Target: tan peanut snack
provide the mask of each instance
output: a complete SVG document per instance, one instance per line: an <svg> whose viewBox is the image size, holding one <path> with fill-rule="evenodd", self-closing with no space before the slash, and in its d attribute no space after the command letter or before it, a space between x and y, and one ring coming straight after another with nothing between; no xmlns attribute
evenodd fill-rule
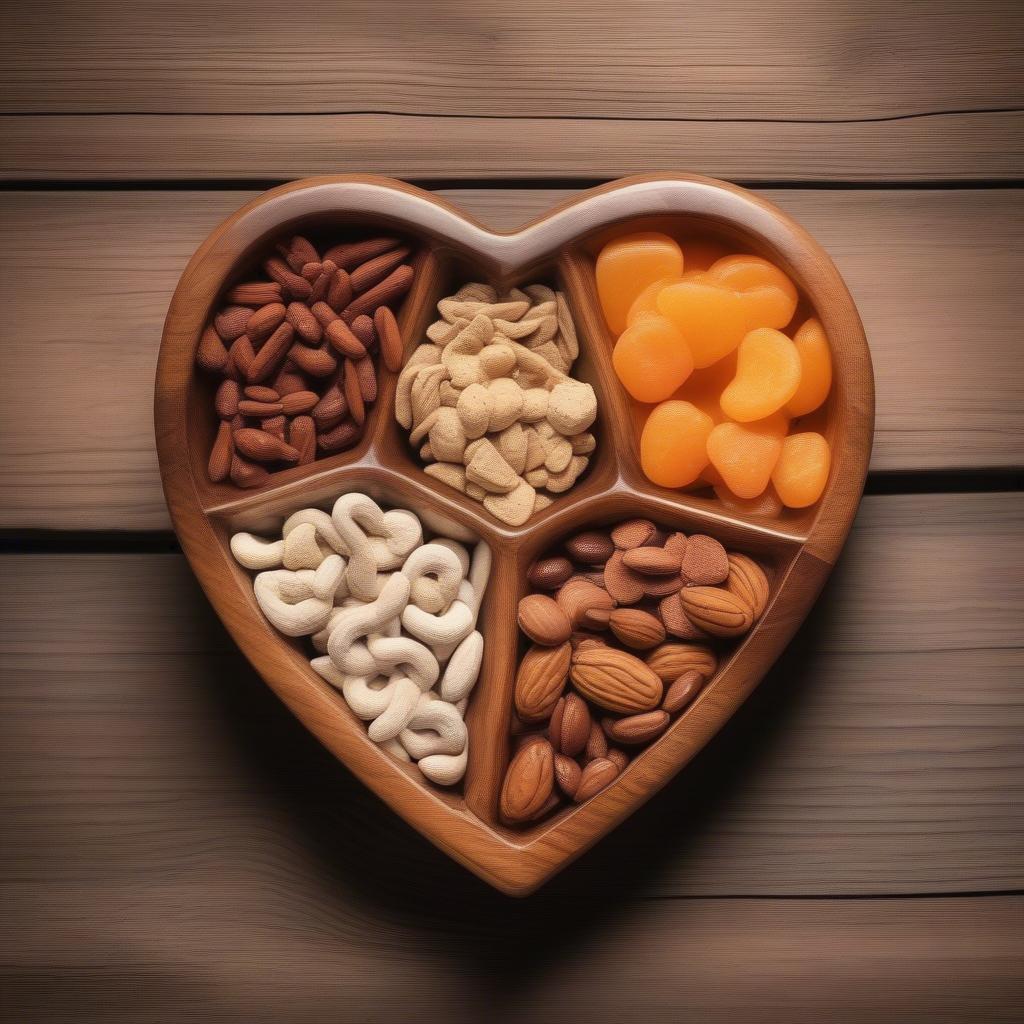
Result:
<svg viewBox="0 0 1024 1024"><path fill-rule="evenodd" d="M520 663L514 691L513 735L527 729L529 743L543 737L553 756L548 767L547 753L525 758L517 751L505 780L510 794L521 796L517 818L501 811L507 824L533 823L559 807L587 801L609 786L647 746L658 741L690 707L718 670L719 661L765 612L772 588L764 568L748 555L729 551L711 536L661 529L651 520L638 518L569 535L559 546L541 554L525 573L530 592L521 599L518 611L520 629L529 644Z"/></svg>
<svg viewBox="0 0 1024 1024"><path fill-rule="evenodd" d="M313 507L288 516L274 540L240 532L231 537L231 552L240 564L254 573L253 589L257 605L274 628L288 636L309 637L313 653L309 663L325 682L338 689L352 713L366 724L368 738L399 760L415 763L423 777L447 787L461 781L468 762L469 733L463 716L481 667L485 641L475 625L490 571L490 549L480 541L471 552L458 541L445 537L424 538L423 526L413 513L400 509L384 510L364 493L341 494L330 513ZM569 674L570 650L567 642L562 649L544 649L548 660L559 659L563 675ZM541 714L559 698L525 687Z"/></svg>
<svg viewBox="0 0 1024 1024"><path fill-rule="evenodd" d="M289 236L271 245L260 267L266 278L234 283L202 332L195 359L201 369L222 379L213 405L220 420L208 464L209 479L216 483L229 479L239 487L261 486L274 471L311 462L351 447L361 439L368 408L377 398L376 350L386 368L394 373L401 367L402 341L392 308L400 304L415 277L411 249L395 236L382 236L334 244L321 256L315 244L301 236Z"/></svg>
<svg viewBox="0 0 1024 1024"><path fill-rule="evenodd" d="M510 526L519 526L572 487L586 468L597 442L590 430L598 410L592 386L568 376L579 350L564 296L541 284L515 288L500 296L487 284L469 284L437 304L441 318L426 329L427 340L412 353L400 375L395 400L395 417L427 465L427 474L480 502L489 513Z"/></svg>

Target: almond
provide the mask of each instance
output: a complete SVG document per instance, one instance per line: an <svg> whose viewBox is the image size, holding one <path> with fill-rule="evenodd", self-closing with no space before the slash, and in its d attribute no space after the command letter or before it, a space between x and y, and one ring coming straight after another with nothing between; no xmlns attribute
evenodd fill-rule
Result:
<svg viewBox="0 0 1024 1024"><path fill-rule="evenodd" d="M283 415L279 415L274 417L269 417L263 420L259 429L275 437L281 441L285 441L287 418Z"/></svg>
<svg viewBox="0 0 1024 1024"><path fill-rule="evenodd" d="M699 586L686 588L679 594L686 616L703 630L717 637L735 637L747 633L753 622L753 613L750 605L732 592L716 587Z"/></svg>
<svg viewBox="0 0 1024 1024"><path fill-rule="evenodd" d="M603 730L598 722L592 720L590 734L587 741L584 753L587 761L607 756L608 746L606 736Z"/></svg>
<svg viewBox="0 0 1024 1024"><path fill-rule="evenodd" d="M390 236L377 236L353 242L342 243L329 248L324 255L324 260L331 260L340 268L350 270L375 257L396 248L400 243L397 238Z"/></svg>
<svg viewBox="0 0 1024 1024"><path fill-rule="evenodd" d="M608 752L606 756L618 769L620 773L625 770L630 760L629 755L623 750L616 748L609 748Z"/></svg>
<svg viewBox="0 0 1024 1024"><path fill-rule="evenodd" d="M584 610L581 616L580 627L587 630L602 631L609 627L613 610L605 607L591 607Z"/></svg>
<svg viewBox="0 0 1024 1024"><path fill-rule="evenodd" d="M318 345L322 339L323 329L320 323L305 303L296 301L289 304L285 315L298 337L310 345Z"/></svg>
<svg viewBox="0 0 1024 1024"><path fill-rule="evenodd" d="M576 761L563 754L556 754L554 760L554 772L557 785L566 798L573 799L580 782L582 771Z"/></svg>
<svg viewBox="0 0 1024 1024"><path fill-rule="evenodd" d="M631 519L618 524L611 532L611 539L615 547L623 550L635 548L648 544L657 531L654 523L645 519Z"/></svg>
<svg viewBox="0 0 1024 1024"><path fill-rule="evenodd" d="M320 401L319 397L314 391L304 390L287 394L280 398L284 415L289 416L294 416L310 412Z"/></svg>
<svg viewBox="0 0 1024 1024"><path fill-rule="evenodd" d="M276 390L270 387L259 385L249 385L244 388L243 393L245 398L256 401L265 402L276 402L280 400L280 396Z"/></svg>
<svg viewBox="0 0 1024 1024"><path fill-rule="evenodd" d="M344 363L343 390L352 418L357 425L362 426L365 421L366 411L358 376L356 372L354 362L350 359L346 359Z"/></svg>
<svg viewBox="0 0 1024 1024"><path fill-rule="evenodd" d="M560 645L568 641L572 629L568 616L551 597L539 594L530 594L519 601L517 618L520 628L536 643L546 646Z"/></svg>
<svg viewBox="0 0 1024 1024"><path fill-rule="evenodd" d="M670 717L666 711L660 709L619 719L604 719L602 725L609 738L622 744L635 745L648 743L663 732L669 723Z"/></svg>
<svg viewBox="0 0 1024 1024"><path fill-rule="evenodd" d="M263 262L263 268L269 277L280 285L282 289L282 296L303 301L309 298L311 291L311 285L306 280L296 273L279 257L272 257Z"/></svg>
<svg viewBox="0 0 1024 1024"><path fill-rule="evenodd" d="M403 246L366 261L351 271L351 284L355 293L363 292L377 284L387 277L410 253L410 247Z"/></svg>
<svg viewBox="0 0 1024 1024"><path fill-rule="evenodd" d="M312 411L312 416L319 426L329 421L334 420L347 414L348 408L346 400L339 384L335 382L325 391Z"/></svg>
<svg viewBox="0 0 1024 1024"><path fill-rule="evenodd" d="M255 315L250 308L238 305L224 307L215 317L214 326L219 336L226 342L230 342L244 334L251 317Z"/></svg>
<svg viewBox="0 0 1024 1024"><path fill-rule="evenodd" d="M273 386L282 398L287 395L308 390L306 378L302 374L295 372L290 363L286 363L273 380Z"/></svg>
<svg viewBox="0 0 1024 1024"><path fill-rule="evenodd" d="M558 591L556 598L557 603L567 616L573 628L579 628L584 614L588 609L603 608L610 610L615 607L616 603L609 593L591 581L578 577L572 577Z"/></svg>
<svg viewBox="0 0 1024 1024"><path fill-rule="evenodd" d="M305 415L298 415L291 421L288 440L291 445L299 452L298 465L304 465L314 462L316 454L316 428L312 418Z"/></svg>
<svg viewBox="0 0 1024 1024"><path fill-rule="evenodd" d="M232 441L232 430L229 422L222 420L219 424L217 435L212 447L208 463L208 472L211 481L216 483L225 480L229 476L234 452Z"/></svg>
<svg viewBox="0 0 1024 1024"><path fill-rule="evenodd" d="M646 657L646 663L659 677L665 683L671 683L688 670L697 670L705 680L710 679L717 669L717 659L714 653L705 645L668 642L658 647Z"/></svg>
<svg viewBox="0 0 1024 1024"><path fill-rule="evenodd" d="M275 373L288 353L294 337L294 331L290 324L282 322L265 342L250 364L245 374L248 383L255 383L263 380Z"/></svg>
<svg viewBox="0 0 1024 1024"><path fill-rule="evenodd" d="M684 610L679 594L677 593L666 597L659 603L658 613L667 633L681 640L699 640L708 638L708 634L689 619Z"/></svg>
<svg viewBox="0 0 1024 1024"><path fill-rule="evenodd" d="M355 298L341 313L342 318L349 322L363 314L371 315L382 305L394 305L411 287L415 273L411 265L402 264L375 286Z"/></svg>
<svg viewBox="0 0 1024 1024"><path fill-rule="evenodd" d="M729 570L726 586L728 590L735 594L750 606L755 620L761 616L768 602L770 589L766 575L757 562L745 555L731 552L728 556Z"/></svg>
<svg viewBox="0 0 1024 1024"><path fill-rule="evenodd" d="M250 428L243 428L234 432L233 440L238 451L247 458L257 462L285 461L290 462L297 462L300 456L297 450L278 438L262 430Z"/></svg>
<svg viewBox="0 0 1024 1024"><path fill-rule="evenodd" d="M378 381L372 358L367 356L353 362L363 402L369 404L376 400L378 392Z"/></svg>
<svg viewBox="0 0 1024 1024"><path fill-rule="evenodd" d="M225 371L228 361L228 351L219 335L212 325L207 325L202 333L196 354L196 361L204 369L210 372L221 373Z"/></svg>
<svg viewBox="0 0 1024 1024"><path fill-rule="evenodd" d="M642 650L653 648L665 640L665 628L657 617L643 610L628 608L618 608L610 613L609 625L616 637L627 647Z"/></svg>
<svg viewBox="0 0 1024 1024"><path fill-rule="evenodd" d="M687 536L683 533L678 531L669 535L664 542L663 548L670 553L680 559L680 564L684 554L687 541Z"/></svg>
<svg viewBox="0 0 1024 1024"><path fill-rule="evenodd" d="M327 452L344 450L355 444L360 438L362 431L352 420L347 420L327 432L318 434L317 441L318 449Z"/></svg>
<svg viewBox="0 0 1024 1024"><path fill-rule="evenodd" d="M303 278L312 284L323 274L323 262L319 260L314 260L303 264L302 269L298 271Z"/></svg>
<svg viewBox="0 0 1024 1024"><path fill-rule="evenodd" d="M280 415L283 411L283 406L281 402L270 403L247 400L240 400L237 405L238 413L246 417L257 418L263 418Z"/></svg>
<svg viewBox="0 0 1024 1024"><path fill-rule="evenodd" d="M605 566L604 579L608 592L617 603L625 605L637 603L645 596L645 578L639 573L625 565L622 551L618 550L611 557Z"/></svg>
<svg viewBox="0 0 1024 1024"><path fill-rule="evenodd" d="M681 674L669 687L662 702L662 709L670 714L675 714L690 704L700 692L706 681L704 676L698 671L691 669Z"/></svg>
<svg viewBox="0 0 1024 1024"><path fill-rule="evenodd" d="M593 648L575 652L569 675L575 688L585 697L606 710L623 714L631 714L652 710L660 704L663 691L662 681L651 668L635 656L613 648L607 647L600 649Z"/></svg>
<svg viewBox="0 0 1024 1024"><path fill-rule="evenodd" d="M560 749L561 737L561 724L566 701L564 697L560 697L556 703L552 713L551 718L548 724L548 737L551 744L556 750Z"/></svg>
<svg viewBox="0 0 1024 1024"><path fill-rule="evenodd" d="M328 343L340 354L350 358L362 358L366 353L366 348L342 319L336 319L326 326L325 333Z"/></svg>
<svg viewBox="0 0 1024 1024"><path fill-rule="evenodd" d="M256 281L258 282L248 282L236 285L226 293L225 299L227 303L258 307L271 303L281 302L281 286L275 282Z"/></svg>
<svg viewBox="0 0 1024 1024"><path fill-rule="evenodd" d="M685 582L679 571L661 576L645 576L643 584L646 597L659 599L676 594L681 590Z"/></svg>
<svg viewBox="0 0 1024 1024"><path fill-rule="evenodd" d="M295 272L299 273L306 264L319 261L319 255L316 249L310 241L302 236L296 235L287 243L281 243L277 246L278 250Z"/></svg>
<svg viewBox="0 0 1024 1024"><path fill-rule="evenodd" d="M706 535L692 535L687 540L686 547L682 557L681 570L683 577L698 586L713 586L725 582L729 569L728 556L725 548L720 542Z"/></svg>
<svg viewBox="0 0 1024 1024"><path fill-rule="evenodd" d="M500 796L499 808L502 819L513 824L528 821L540 814L552 793L554 782L554 751L547 741L539 739L524 746L512 759L507 770Z"/></svg>
<svg viewBox="0 0 1024 1024"><path fill-rule="evenodd" d="M266 469L243 458L236 452L231 461L230 477L233 483L242 488L250 488L260 486L268 479L269 475Z"/></svg>
<svg viewBox="0 0 1024 1024"><path fill-rule="evenodd" d="M559 735L559 747L561 752L571 757L576 757L583 751L589 738L592 724L590 714L585 702L576 693L568 693L562 711Z"/></svg>
<svg viewBox="0 0 1024 1024"><path fill-rule="evenodd" d="M571 652L571 646L566 642L556 647L534 646L527 651L519 665L514 688L514 703L517 714L525 722L543 721L549 718L563 692L568 676Z"/></svg>
<svg viewBox="0 0 1024 1024"><path fill-rule="evenodd" d="M241 392L238 383L228 378L220 384L216 393L214 402L216 412L221 419L228 420L237 415Z"/></svg>
<svg viewBox="0 0 1024 1024"><path fill-rule="evenodd" d="M286 307L281 302L272 302L262 306L252 313L247 325L247 333L254 345L269 337L281 324L284 320L286 315Z"/></svg>
<svg viewBox="0 0 1024 1024"><path fill-rule="evenodd" d="M643 574L659 576L679 572L682 560L671 552L659 547L642 546L628 550L623 553L622 560L627 567Z"/></svg>
<svg viewBox="0 0 1024 1024"><path fill-rule="evenodd" d="M368 315L362 315L355 318L350 325L352 332L359 340L368 351L376 345L376 332L373 321Z"/></svg>
<svg viewBox="0 0 1024 1024"><path fill-rule="evenodd" d="M226 372L234 376L247 379L250 368L256 356L251 340L246 335L242 335L232 343L229 353L229 359Z"/></svg>
<svg viewBox="0 0 1024 1024"><path fill-rule="evenodd" d="M324 348L311 348L302 344L294 344L289 351L288 355L292 362L308 375L318 378L327 377L337 369L337 360ZM290 325L281 325L288 326L290 331Z"/></svg>
<svg viewBox="0 0 1024 1024"><path fill-rule="evenodd" d="M583 770L574 798L577 803L583 803L599 793L615 780L620 773L620 769L614 761L607 758L597 758L589 763Z"/></svg>
<svg viewBox="0 0 1024 1024"><path fill-rule="evenodd" d="M401 369L403 360L403 343L397 321L391 309L386 306L380 306L373 315L373 321L380 346L381 357L386 368L394 374Z"/></svg>
<svg viewBox="0 0 1024 1024"><path fill-rule="evenodd" d="M554 591L560 587L572 576L573 570L572 563L566 558L558 556L539 559L533 563L527 573L527 580L530 586L538 590Z"/></svg>
<svg viewBox="0 0 1024 1024"><path fill-rule="evenodd" d="M338 268L327 279L326 301L331 308L339 312L347 307L351 303L354 291L350 278L346 270Z"/></svg>
<svg viewBox="0 0 1024 1024"><path fill-rule="evenodd" d="M339 319L337 315L325 301L315 301L310 304L311 312L324 329L333 322Z"/></svg>
<svg viewBox="0 0 1024 1024"><path fill-rule="evenodd" d="M608 534L598 531L588 531L576 535L566 542L564 546L570 557L576 562L583 565L603 565L614 551L614 546Z"/></svg>

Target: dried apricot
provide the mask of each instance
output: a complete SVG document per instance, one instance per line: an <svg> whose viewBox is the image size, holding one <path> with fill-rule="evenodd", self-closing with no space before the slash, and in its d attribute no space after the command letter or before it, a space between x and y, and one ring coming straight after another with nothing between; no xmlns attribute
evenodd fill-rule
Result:
<svg viewBox="0 0 1024 1024"><path fill-rule="evenodd" d="M725 485L740 499L752 499L761 494L767 486L782 449L783 439L788 428L788 419L779 412L765 419L749 423L724 422L715 426L707 438L707 454L710 462L718 470Z"/></svg>
<svg viewBox="0 0 1024 1024"><path fill-rule="evenodd" d="M795 333L793 340L801 362L801 373L799 387L787 403L786 410L793 417L802 416L819 408L827 397L831 386L832 374L831 356L828 341L821 323L815 318L809 318Z"/></svg>
<svg viewBox="0 0 1024 1024"><path fill-rule="evenodd" d="M786 437L783 442L781 452L771 474L771 480L783 504L791 508L804 508L816 502L823 492L830 470L830 449L827 441L820 433L804 432Z"/></svg>
<svg viewBox="0 0 1024 1024"><path fill-rule="evenodd" d="M626 328L629 308L642 290L653 282L666 277L680 277L683 271L683 255L680 246L669 236L656 232L642 232L619 237L609 242L601 249L596 262L596 277L598 293L606 321L613 334L618 335Z"/></svg>
<svg viewBox="0 0 1024 1024"><path fill-rule="evenodd" d="M759 328L746 335L738 348L736 375L721 394L720 402L722 409L728 417L739 422L749 422L763 419L785 406L796 392L801 378L801 360L794 342L784 334L772 328Z"/></svg>
<svg viewBox="0 0 1024 1024"><path fill-rule="evenodd" d="M742 339L757 324L751 321L751 310L740 294L726 286L709 280L705 273L691 279L668 285L658 293L656 303L659 311L675 325L688 343L696 368L708 367L736 349Z"/></svg>
<svg viewBox="0 0 1024 1024"><path fill-rule="evenodd" d="M752 327L763 327L783 328L790 322L795 311L798 299L796 288L790 279L775 265L760 257L744 254L733 254L718 260L707 272L709 279L722 284L742 294L751 311Z"/></svg>
<svg viewBox="0 0 1024 1024"><path fill-rule="evenodd" d="M627 316L627 327L632 325L639 319L649 316L660 316L656 304L657 296L664 287L682 280L682 277L663 277L646 286L637 296L630 307Z"/></svg>
<svg viewBox="0 0 1024 1024"><path fill-rule="evenodd" d="M714 427L712 419L691 403L683 401L666 401L655 407L648 418L641 435L640 452L643 471L652 482L661 486L673 488L687 486L696 480L708 463L707 441Z"/></svg>
<svg viewBox="0 0 1024 1024"><path fill-rule="evenodd" d="M623 332L615 346L613 354L613 366L621 382L631 396L641 402L654 403L666 399L686 380L693 368L692 358L686 343L670 321L663 317L654 315L637 321Z"/></svg>

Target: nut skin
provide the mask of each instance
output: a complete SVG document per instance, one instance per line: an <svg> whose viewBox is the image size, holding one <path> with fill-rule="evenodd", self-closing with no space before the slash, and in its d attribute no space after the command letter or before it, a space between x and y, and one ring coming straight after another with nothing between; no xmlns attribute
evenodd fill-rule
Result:
<svg viewBox="0 0 1024 1024"><path fill-rule="evenodd" d="M642 546L626 550L623 554L623 563L629 568L646 575L660 576L680 572L681 559L663 548L650 546Z"/></svg>
<svg viewBox="0 0 1024 1024"><path fill-rule="evenodd" d="M566 642L556 647L536 646L527 651L520 663L516 678L514 692L515 711L524 722L540 722L549 718L565 687L570 664L571 646Z"/></svg>
<svg viewBox="0 0 1024 1024"><path fill-rule="evenodd" d="M669 724L670 716L666 711L659 709L653 711L617 719L607 718L602 721L602 727L610 739L623 745L635 745L646 744L661 734Z"/></svg>
<svg viewBox="0 0 1024 1024"><path fill-rule="evenodd" d="M582 753L590 736L592 721L586 704L576 693L569 693L566 697L561 718L559 747L562 753L572 757L577 757Z"/></svg>
<svg viewBox="0 0 1024 1024"><path fill-rule="evenodd" d="M687 707L697 696L705 684L705 678L698 670L692 669L681 674L667 689L661 705L662 709L670 714L675 714Z"/></svg>
<svg viewBox="0 0 1024 1024"><path fill-rule="evenodd" d="M626 550L646 545L654 538L657 531L655 524L649 520L637 518L619 523L611 532L611 539L617 549Z"/></svg>
<svg viewBox="0 0 1024 1024"><path fill-rule="evenodd" d="M616 762L607 758L597 758L589 763L583 770L580 782L577 788L574 798L577 803L583 803L602 791L618 777L620 770Z"/></svg>
<svg viewBox="0 0 1024 1024"><path fill-rule="evenodd" d="M601 565L611 557L615 546L607 533L599 531L587 531L576 535L568 540L564 546L570 558L580 565Z"/></svg>
<svg viewBox="0 0 1024 1024"><path fill-rule="evenodd" d="M573 629L568 616L551 597L539 594L532 594L520 599L517 616L520 629L534 642L546 646L558 646L568 641Z"/></svg>
<svg viewBox="0 0 1024 1024"><path fill-rule="evenodd" d="M527 574L527 580L530 586L537 590L554 591L559 589L572 575L574 571L572 563L565 557L556 556L536 560L531 566Z"/></svg>
<svg viewBox="0 0 1024 1024"><path fill-rule="evenodd" d="M658 675L640 659L623 651L609 647L575 652L569 674L574 687L587 699L606 710L621 714L634 714L652 710L660 704L663 694L663 685Z"/></svg>
<svg viewBox="0 0 1024 1024"><path fill-rule="evenodd" d="M657 617L643 610L631 608L619 608L610 613L609 624L612 632L625 646L638 650L645 650L655 647L664 641L666 634L664 625Z"/></svg>
<svg viewBox="0 0 1024 1024"><path fill-rule="evenodd" d="M706 535L696 534L689 537L682 557L681 566L682 575L693 584L699 586L714 586L725 582L729 571L728 555L723 545L718 541Z"/></svg>
<svg viewBox="0 0 1024 1024"><path fill-rule="evenodd" d="M577 762L564 754L556 754L554 761L554 767L555 777L558 788L568 800L573 800L582 776L582 770Z"/></svg>
<svg viewBox="0 0 1024 1024"><path fill-rule="evenodd" d="M605 757L608 751L608 746L605 733L598 722L593 721L585 749L584 756L588 762L596 758Z"/></svg>
<svg viewBox="0 0 1024 1024"><path fill-rule="evenodd" d="M554 786L554 751L550 743L541 738L522 746L511 760L503 783L499 804L500 817L509 824L517 824L531 820L544 810Z"/></svg>
<svg viewBox="0 0 1024 1024"><path fill-rule="evenodd" d="M726 584L727 589L745 601L751 607L755 621L762 615L768 602L770 589L766 574L757 562L742 553L730 553L728 556L729 572Z"/></svg>
<svg viewBox="0 0 1024 1024"><path fill-rule="evenodd" d="M687 670L694 669L701 673L705 680L710 679L717 669L717 658L713 651L701 644L680 643L670 642L661 645L646 656L646 663L659 677L663 683L672 683Z"/></svg>
<svg viewBox="0 0 1024 1024"><path fill-rule="evenodd" d="M609 593L595 583L581 577L572 577L560 588L556 596L556 602L568 617L573 629L579 629L582 625L584 616L591 609L602 608L612 610L617 604Z"/></svg>
<svg viewBox="0 0 1024 1024"><path fill-rule="evenodd" d="M686 616L697 626L713 636L728 638L741 636L749 630L753 623L753 611L747 603L735 594L719 587L701 586L684 588L679 594Z"/></svg>

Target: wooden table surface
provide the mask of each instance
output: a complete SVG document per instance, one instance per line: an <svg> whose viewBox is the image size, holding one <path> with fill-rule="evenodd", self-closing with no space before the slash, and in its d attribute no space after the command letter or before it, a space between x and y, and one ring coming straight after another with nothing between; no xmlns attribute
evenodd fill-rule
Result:
<svg viewBox="0 0 1024 1024"><path fill-rule="evenodd" d="M0 527L3 531L0 661L0 1016L9 1021L610 1021L960 1021L1021 1019L1024 934L1024 500L1021 485L1024 398L1019 261L1024 240L1024 8L1018 3L665 3L272 3L38 0L3 5L0 69L0 279L4 400L0 405ZM871 477L848 548L815 612L755 696L689 769L600 846L526 902L503 898L443 857L370 796L284 710L235 650L192 579L171 532L156 469L151 420L153 370L166 303L188 256L215 224L261 188L301 175L358 170L393 174L437 189L495 227L512 227L584 186L628 172L692 169L746 183L798 217L832 253L860 306L875 360L879 412Z"/></svg>

